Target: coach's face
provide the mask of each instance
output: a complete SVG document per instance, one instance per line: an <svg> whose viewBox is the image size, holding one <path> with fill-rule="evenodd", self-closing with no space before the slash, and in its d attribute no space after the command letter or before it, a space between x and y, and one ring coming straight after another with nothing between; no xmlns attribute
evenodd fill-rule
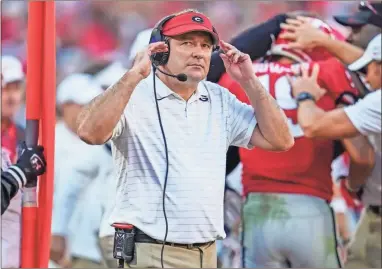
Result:
<svg viewBox="0 0 382 269"><path fill-rule="evenodd" d="M198 31L200 32L192 32L170 38L169 45L170 43L170 54L166 69L172 73L175 74L183 73L187 75L189 82L199 82L206 78L209 70L213 45L211 36L207 33Z"/></svg>
<svg viewBox="0 0 382 269"><path fill-rule="evenodd" d="M21 104L24 92L23 87L23 82L21 81L16 81L6 84L1 90L1 115L3 119L9 119L13 118L19 108L20 104Z"/></svg>
<svg viewBox="0 0 382 269"><path fill-rule="evenodd" d="M370 84L371 88L374 90L380 89L382 85L381 79L382 73L382 62L372 61L367 67L366 81Z"/></svg>

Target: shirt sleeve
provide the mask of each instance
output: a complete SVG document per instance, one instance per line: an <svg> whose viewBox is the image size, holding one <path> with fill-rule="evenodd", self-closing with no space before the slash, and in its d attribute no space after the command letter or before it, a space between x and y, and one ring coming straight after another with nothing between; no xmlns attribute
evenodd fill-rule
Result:
<svg viewBox="0 0 382 269"><path fill-rule="evenodd" d="M9 205L11 200L17 193L19 189L20 185L20 180L17 180L14 175L18 175L14 173L12 174L9 172L12 170L5 171L1 170L1 216L5 212Z"/></svg>
<svg viewBox="0 0 382 269"><path fill-rule="evenodd" d="M114 127L111 138L110 139L112 140L117 138L121 136L123 133L125 129L127 124L125 115L123 113L122 115L116 126Z"/></svg>
<svg viewBox="0 0 382 269"><path fill-rule="evenodd" d="M381 90L377 90L377 91L369 94L364 98L360 100L355 104L344 108L345 112L351 121L358 131L364 135L378 134L381 133Z"/></svg>
<svg viewBox="0 0 382 269"><path fill-rule="evenodd" d="M232 146L243 147L252 150L253 146L250 142L253 132L257 124L255 113L253 107L240 101L231 93L225 88L222 88L227 101L227 119L228 141L228 146Z"/></svg>

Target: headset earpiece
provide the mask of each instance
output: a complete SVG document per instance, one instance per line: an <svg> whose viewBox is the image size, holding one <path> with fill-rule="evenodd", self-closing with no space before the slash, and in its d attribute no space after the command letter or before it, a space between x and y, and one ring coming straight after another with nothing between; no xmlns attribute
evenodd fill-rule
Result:
<svg viewBox="0 0 382 269"><path fill-rule="evenodd" d="M161 20L155 27L152 32L150 39L150 44L153 43L163 41L168 45L168 50L167 52L155 53L150 56L151 62L152 60L153 65L158 66L165 65L168 61L170 51L169 42L166 38L162 33L163 27L165 23L174 17L176 16L174 15L170 15Z"/></svg>
<svg viewBox="0 0 382 269"><path fill-rule="evenodd" d="M213 48L213 51L211 52L215 52L220 50L220 48L219 43L217 44L215 44ZM219 36L215 28L215 27L212 26L213 32L218 36Z"/></svg>

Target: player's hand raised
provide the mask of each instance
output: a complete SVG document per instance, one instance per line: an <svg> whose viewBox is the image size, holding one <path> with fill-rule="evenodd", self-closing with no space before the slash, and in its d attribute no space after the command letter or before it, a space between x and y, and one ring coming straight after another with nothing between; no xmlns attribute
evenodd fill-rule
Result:
<svg viewBox="0 0 382 269"><path fill-rule="evenodd" d="M298 16L297 19L288 18L285 23L280 24L281 29L286 30L286 31L280 34L280 38L288 39L292 43L287 44L288 48L295 49L303 49L307 50L312 49L318 46L323 43L325 39L330 37L322 31L312 25L313 18Z"/></svg>
<svg viewBox="0 0 382 269"><path fill-rule="evenodd" d="M148 77L151 72L151 66L152 64L150 60L150 56L155 53L166 52L168 51L168 47L166 43L164 42L154 42L156 43L149 44L146 48L139 52L137 54L134 60L131 70L135 71L142 76L142 79Z"/></svg>
<svg viewBox="0 0 382 269"><path fill-rule="evenodd" d="M317 80L319 72L320 69L318 64L314 64L312 71L310 76L309 73L309 65L307 64L302 64L301 67L301 76L294 79L287 77L292 89L293 96L297 97L300 93L305 92L307 92L311 94L315 99L316 101L320 99L326 92L327 91L323 89L318 85Z"/></svg>

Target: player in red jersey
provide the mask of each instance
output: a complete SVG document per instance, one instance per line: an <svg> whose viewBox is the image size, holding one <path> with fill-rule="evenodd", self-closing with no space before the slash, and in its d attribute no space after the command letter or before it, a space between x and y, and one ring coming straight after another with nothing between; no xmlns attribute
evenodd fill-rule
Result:
<svg viewBox="0 0 382 269"><path fill-rule="evenodd" d="M311 68L316 61L320 65L319 82L322 88L327 89L327 94L318 101L317 105L326 111L336 108L336 101L348 97L355 97L356 91L342 64L323 49L315 49L311 51L289 50L285 45L286 41L279 38L273 44L266 61L254 63L254 70L263 85L276 100L288 118L290 127L295 139L295 146L288 151L279 153L265 151L260 149L246 150L240 148L240 156L243 167L243 186L246 199L243 209L243 266L252 268L261 267L269 267L276 268L285 267L332 268L342 267L338 255L334 218L329 203L332 197L331 163L333 159L333 141L327 140L310 139L305 137L303 131L297 122L297 110L298 102L293 95L287 78L300 73L302 63L310 64ZM226 87L242 101L248 103L249 101L244 91L226 74L221 77L219 84ZM318 28L335 38L335 34L331 28L320 20L315 19L311 22ZM302 100L304 96L297 97Z"/></svg>

